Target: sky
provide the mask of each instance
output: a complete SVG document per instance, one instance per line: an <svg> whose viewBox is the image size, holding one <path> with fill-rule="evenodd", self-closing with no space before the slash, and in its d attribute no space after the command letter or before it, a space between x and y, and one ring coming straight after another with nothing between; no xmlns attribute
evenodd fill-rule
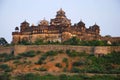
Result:
<svg viewBox="0 0 120 80"><path fill-rule="evenodd" d="M12 32L13 32L15 27L17 26L19 27L22 22L26 20L26 21L30 23L30 25L35 24L33 25L38 25L39 22L45 18L46 20L51 21L49 20L55 18L56 13L61 7L66 13L66 15L68 19L71 19L71 22L72 24L77 23L81 20L84 22L87 28L90 26L94 25L95 23L100 26L101 31L100 32L100 33L102 36L109 35L116 37L120 37L120 0L0 0L0 37L4 37L9 43L12 41Z"/></svg>

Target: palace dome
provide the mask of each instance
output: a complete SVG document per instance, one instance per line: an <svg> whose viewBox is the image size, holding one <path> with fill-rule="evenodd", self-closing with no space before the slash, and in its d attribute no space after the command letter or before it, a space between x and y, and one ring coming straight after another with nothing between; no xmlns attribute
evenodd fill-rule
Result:
<svg viewBox="0 0 120 80"><path fill-rule="evenodd" d="M62 9L62 7L58 12L57 10L57 14L65 14L65 13Z"/></svg>
<svg viewBox="0 0 120 80"><path fill-rule="evenodd" d="M19 30L19 28L17 27L15 27L15 30Z"/></svg>
<svg viewBox="0 0 120 80"><path fill-rule="evenodd" d="M46 20L44 19L40 21L40 25L44 26L48 26L49 24L50 23Z"/></svg>
<svg viewBox="0 0 120 80"><path fill-rule="evenodd" d="M77 25L80 26L85 26L85 24L81 19L80 22L79 21Z"/></svg>

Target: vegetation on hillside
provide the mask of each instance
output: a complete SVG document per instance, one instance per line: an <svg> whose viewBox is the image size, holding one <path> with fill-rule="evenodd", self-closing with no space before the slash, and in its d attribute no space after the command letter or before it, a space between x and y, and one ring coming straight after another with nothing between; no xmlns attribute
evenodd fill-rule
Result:
<svg viewBox="0 0 120 80"><path fill-rule="evenodd" d="M0 80L11 80L15 78L15 80L33 80L33 79L37 80L41 79L42 80L86 80L84 79L91 80L97 80L95 79L104 80L102 79L109 80L119 80L120 78L117 76L109 76L109 74L120 74L120 52L113 52L106 55L100 56L102 57L97 57L93 54L88 54L85 52L78 52L74 50L70 50L62 51L64 50L55 51L51 50L53 51L44 52L46 53L39 51L30 51L22 53L18 55L3 53L4 54L0 54ZM66 73L66 74L57 76L47 75L43 76L36 74L34 74L37 72L48 72L50 68L52 70L51 66L48 66L52 63L53 64L52 67L57 68L59 71L59 73ZM18 68L20 70L25 68L26 66L32 69L35 73L31 73L27 72L28 74L23 73L25 72L15 75L14 76L14 77L11 76L14 70ZM95 74L98 76L90 76L84 75L87 73ZM77 73L78 75L71 75L73 76L66 75L68 74L67 73L72 74ZM99 74L104 74L100 76ZM19 67L24 67L22 68L20 69L21 68ZM63 57L60 56L63 55ZM31 68L32 66L34 68ZM39 67L34 67L37 66ZM54 68L53 71L54 73ZM82 74L80 75L78 74ZM36 58L38 59L35 59ZM10 63L12 64L9 64ZM6 78L7 77L9 78Z"/></svg>
<svg viewBox="0 0 120 80"><path fill-rule="evenodd" d="M3 73L5 74L0 74L0 80L120 80L120 77L118 76L104 75L100 75L102 76L98 75L91 76L83 75L75 75L71 76L63 74L62 74L58 76L54 76L49 74L47 75L42 76L38 74L29 73L25 74L21 74L13 77L9 74Z"/></svg>

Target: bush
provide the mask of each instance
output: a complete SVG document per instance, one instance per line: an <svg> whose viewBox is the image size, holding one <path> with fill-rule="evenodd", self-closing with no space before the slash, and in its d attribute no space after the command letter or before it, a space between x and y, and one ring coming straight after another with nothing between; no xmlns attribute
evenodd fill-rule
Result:
<svg viewBox="0 0 120 80"><path fill-rule="evenodd" d="M0 58L7 57L9 55L6 53L2 53L1 55L0 53Z"/></svg>
<svg viewBox="0 0 120 80"><path fill-rule="evenodd" d="M31 43L27 40L23 40L21 41L17 44L26 45L30 45Z"/></svg>
<svg viewBox="0 0 120 80"><path fill-rule="evenodd" d="M59 50L58 53L64 53L64 50Z"/></svg>
<svg viewBox="0 0 120 80"><path fill-rule="evenodd" d="M43 64L43 61L48 57L46 55L42 55L39 59L37 63L36 61L36 64L41 64L39 65Z"/></svg>
<svg viewBox="0 0 120 80"><path fill-rule="evenodd" d="M18 60L16 60L12 63L16 64L20 64L22 63Z"/></svg>
<svg viewBox="0 0 120 80"><path fill-rule="evenodd" d="M35 74L31 73L26 73L28 74L22 74L18 75L14 78L17 78L14 80L40 80L40 78L41 80L40 75Z"/></svg>
<svg viewBox="0 0 120 80"><path fill-rule="evenodd" d="M43 39L37 38L39 39L35 39L37 40L33 43L36 45L39 45L44 44Z"/></svg>
<svg viewBox="0 0 120 80"><path fill-rule="evenodd" d="M62 58L64 59L61 61L66 63L66 67L68 67L68 59L66 58Z"/></svg>
<svg viewBox="0 0 120 80"><path fill-rule="evenodd" d="M65 44L68 45L66 44L73 45L79 45L80 43L80 39L76 38L77 37L72 37L72 38L68 40L63 42L63 44Z"/></svg>
<svg viewBox="0 0 120 80"><path fill-rule="evenodd" d="M68 61L68 59L67 58L63 58L62 62L63 62L67 63Z"/></svg>
<svg viewBox="0 0 120 80"><path fill-rule="evenodd" d="M79 53L74 50L70 51L72 50L66 50L66 54L71 57L75 57L78 56Z"/></svg>
<svg viewBox="0 0 120 80"><path fill-rule="evenodd" d="M43 67L39 68L39 71L47 71L47 69Z"/></svg>
<svg viewBox="0 0 120 80"><path fill-rule="evenodd" d="M73 37L72 38L68 40L63 42L63 44L68 45L74 45L87 46L107 46L107 44L108 46L107 41L96 40L88 41L81 41L79 38Z"/></svg>
<svg viewBox="0 0 120 80"><path fill-rule="evenodd" d="M23 53L19 54L19 56L26 57L34 57L36 55L34 51L30 51Z"/></svg>
<svg viewBox="0 0 120 80"><path fill-rule="evenodd" d="M40 51L36 51L36 54L40 54L42 52Z"/></svg>
<svg viewBox="0 0 120 80"><path fill-rule="evenodd" d="M71 72L74 73L79 73L80 71L80 69L76 67L72 67Z"/></svg>
<svg viewBox="0 0 120 80"><path fill-rule="evenodd" d="M68 76L64 74L62 74L59 76L60 80L68 80Z"/></svg>
<svg viewBox="0 0 120 80"><path fill-rule="evenodd" d="M44 54L47 56L56 56L57 55L57 51L49 51Z"/></svg>
<svg viewBox="0 0 120 80"><path fill-rule="evenodd" d="M0 54L0 58L1 62L5 62L11 60L15 59L14 58L14 55L13 54L3 53L4 54Z"/></svg>
<svg viewBox="0 0 120 80"><path fill-rule="evenodd" d="M57 67L62 68L62 65L60 63L56 63L55 66Z"/></svg>
<svg viewBox="0 0 120 80"><path fill-rule="evenodd" d="M57 51L49 51L47 52L40 57L42 58L39 58L38 62L35 64L40 64L41 65L45 59L49 56L53 56L57 55Z"/></svg>
<svg viewBox="0 0 120 80"><path fill-rule="evenodd" d="M12 69L6 64L1 64L0 67L0 69L4 70L6 72L10 72Z"/></svg>
<svg viewBox="0 0 120 80"><path fill-rule="evenodd" d="M78 62L73 62L73 64L71 65L76 66L80 66L85 64L85 62L83 61L76 61Z"/></svg>
<svg viewBox="0 0 120 80"><path fill-rule="evenodd" d="M0 80L11 80L10 77L11 75L7 73L2 73L4 74L0 74Z"/></svg>

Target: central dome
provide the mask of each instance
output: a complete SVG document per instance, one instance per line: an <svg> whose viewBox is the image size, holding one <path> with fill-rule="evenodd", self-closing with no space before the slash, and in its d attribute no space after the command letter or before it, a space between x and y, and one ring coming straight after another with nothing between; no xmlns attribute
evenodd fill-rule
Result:
<svg viewBox="0 0 120 80"><path fill-rule="evenodd" d="M65 13L62 9L61 7L59 11L57 11L57 14L65 14Z"/></svg>
<svg viewBox="0 0 120 80"><path fill-rule="evenodd" d="M50 24L53 25L68 26L68 28L71 24L71 20L66 17L65 14L65 13L62 9L62 7L58 12L57 10L56 18L52 19L51 20Z"/></svg>

